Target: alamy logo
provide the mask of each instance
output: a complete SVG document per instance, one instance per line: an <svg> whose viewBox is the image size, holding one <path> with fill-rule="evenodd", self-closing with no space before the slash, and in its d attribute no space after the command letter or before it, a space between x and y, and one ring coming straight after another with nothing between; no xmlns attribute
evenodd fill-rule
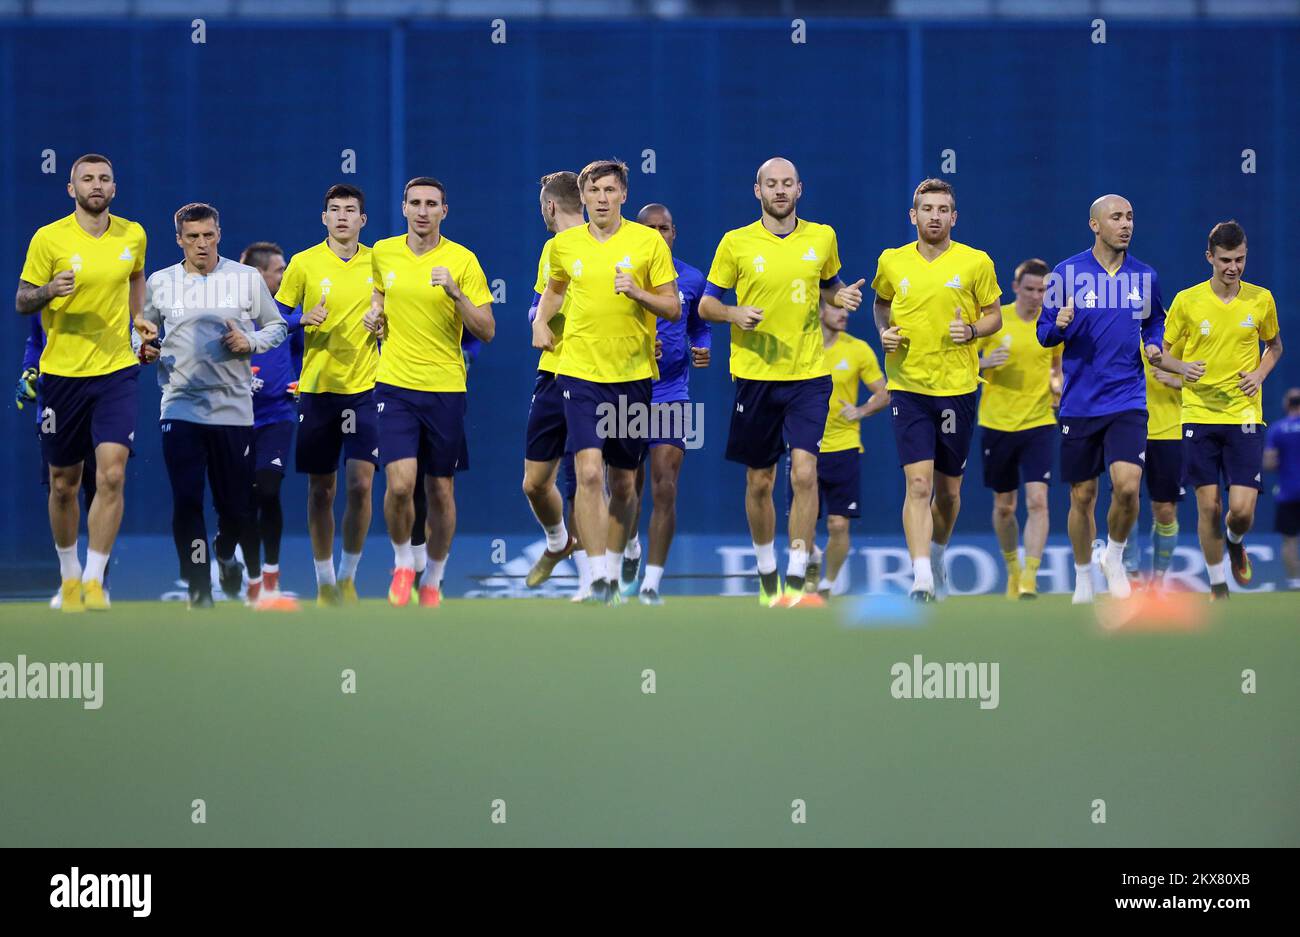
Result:
<svg viewBox="0 0 1300 937"><path fill-rule="evenodd" d="M85 710L99 710L103 704L103 663L53 662L48 664L36 661L29 662L25 655L19 654L15 663L0 660L0 700L15 699L81 699Z"/></svg>
<svg viewBox="0 0 1300 937"><path fill-rule="evenodd" d="M704 404L686 401L658 403L629 402L625 395L619 394L616 402L603 401L596 406L597 423L596 432L600 439L682 439L686 449L698 449L703 445L704 416Z"/></svg>
<svg viewBox="0 0 1300 937"><path fill-rule="evenodd" d="M151 910L151 874L82 874L77 866L73 866L68 874L56 874L51 879L50 907L55 908L130 908L135 918L149 917Z"/></svg>
<svg viewBox="0 0 1300 937"><path fill-rule="evenodd" d="M1078 270L1071 264L1061 273L1052 272L1045 280L1044 305L1059 309L1073 298L1075 306L1131 311L1135 319L1145 319L1151 312L1151 298L1155 287L1153 275L1149 272L1118 271L1114 276L1090 270Z"/></svg>
<svg viewBox="0 0 1300 937"><path fill-rule="evenodd" d="M979 699L980 709L989 710L999 708L999 664L995 662L946 662L924 662L921 655L917 653L911 662L898 662L891 667L890 673L893 678L890 689L891 696L896 699Z"/></svg>

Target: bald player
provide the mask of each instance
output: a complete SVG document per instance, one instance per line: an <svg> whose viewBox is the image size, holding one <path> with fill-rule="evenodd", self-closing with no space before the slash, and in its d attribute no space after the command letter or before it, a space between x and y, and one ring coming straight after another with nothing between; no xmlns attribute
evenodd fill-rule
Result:
<svg viewBox="0 0 1300 937"><path fill-rule="evenodd" d="M803 189L796 166L785 158L773 157L759 167L753 189L761 209L759 221L726 233L716 251L699 308L701 318L731 324L730 368L736 387L726 458L746 466L745 505L760 578L760 604L770 607L825 605L814 583L805 581L818 511L817 463L832 387L819 316L819 301L853 311L861 305L863 279L846 287L839 278L840 263L836 234L832 227L799 218L795 210ZM775 556L775 511L772 496L776 465L787 445L791 452L792 503L789 518L789 556L785 590L781 586ZM724 305L722 295L734 287L737 305Z"/></svg>
<svg viewBox="0 0 1300 937"><path fill-rule="evenodd" d="M1072 602L1082 604L1093 601L1091 566L1099 476L1106 470L1112 483L1112 499L1107 518L1107 545L1102 567L1111 596L1124 599L1132 592L1123 561L1123 551L1138 516L1140 484L1146 455L1148 420L1143 351L1152 365L1167 370L1182 366L1171 358L1167 363L1162 348L1165 313L1156 271L1128 253L1135 223L1132 205L1120 195L1104 195L1092 203L1088 224L1094 235L1094 246L1059 263L1050 275L1036 332L1039 342L1048 349L1063 344L1063 389L1059 413L1061 478L1072 487L1068 529L1075 559L1076 583Z"/></svg>

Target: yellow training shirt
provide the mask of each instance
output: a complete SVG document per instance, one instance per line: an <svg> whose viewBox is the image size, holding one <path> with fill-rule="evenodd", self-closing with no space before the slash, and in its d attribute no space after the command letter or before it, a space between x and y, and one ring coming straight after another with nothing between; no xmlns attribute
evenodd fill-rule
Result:
<svg viewBox="0 0 1300 937"><path fill-rule="evenodd" d="M826 363L830 370L833 388L829 405L829 412L820 448L821 453L835 452L855 449L863 451L861 440L861 421L847 421L840 414L844 406L857 406L859 382L868 385L883 378L876 355L869 344L842 331L829 348L824 349Z"/></svg>

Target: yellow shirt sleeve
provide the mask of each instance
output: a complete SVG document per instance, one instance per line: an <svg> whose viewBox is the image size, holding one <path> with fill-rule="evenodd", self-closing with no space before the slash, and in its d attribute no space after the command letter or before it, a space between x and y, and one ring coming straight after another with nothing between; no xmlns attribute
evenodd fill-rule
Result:
<svg viewBox="0 0 1300 937"><path fill-rule="evenodd" d="M1186 327L1183 314L1183 306L1180 296L1176 296L1174 301L1167 313L1164 334L1164 342L1172 347L1181 339L1186 337L1185 332Z"/></svg>
<svg viewBox="0 0 1300 937"><path fill-rule="evenodd" d="M736 261L731 245L731 239L729 234L724 236L718 247L708 273L707 280L717 286L727 289L733 288L736 284L738 277Z"/></svg>
<svg viewBox="0 0 1300 937"><path fill-rule="evenodd" d="M1270 293L1265 293L1267 309L1260 325L1259 332L1261 339L1265 341L1270 341L1277 337L1279 330L1279 326L1275 301Z"/></svg>
<svg viewBox="0 0 1300 937"><path fill-rule="evenodd" d="M493 298L487 282L485 274L475 255L471 254L467 259L466 265L459 283L459 287L469 300L477 306L481 306L491 303Z"/></svg>
<svg viewBox="0 0 1300 937"><path fill-rule="evenodd" d="M301 264L292 260L285 272L281 285L275 296L276 301L292 309L298 307L303 300L305 285L305 279L301 270Z"/></svg>
<svg viewBox="0 0 1300 937"><path fill-rule="evenodd" d="M836 276L839 272L841 268L841 263L838 251L837 237L832 229L830 248L826 261L821 272L821 280L828 280Z"/></svg>
<svg viewBox="0 0 1300 937"><path fill-rule="evenodd" d="M869 385L874 382L880 380L884 377L873 349L865 341L861 347L861 353L862 359L860 367L861 380L864 384Z"/></svg>
<svg viewBox="0 0 1300 937"><path fill-rule="evenodd" d="M550 242L549 251L546 256L549 264L549 279L566 282L571 279L569 273L563 245L557 239Z"/></svg>
<svg viewBox="0 0 1300 937"><path fill-rule="evenodd" d="M142 225L136 225L139 233L140 244L135 263L132 270L132 274L144 272L145 264L145 259L147 247L147 234Z"/></svg>
<svg viewBox="0 0 1300 937"><path fill-rule="evenodd" d="M658 287L673 282L676 278L676 270L673 264L671 253L662 237L655 235L648 271L651 287Z"/></svg>
<svg viewBox="0 0 1300 937"><path fill-rule="evenodd" d="M372 287L381 294L385 294L385 290L382 266L380 260L380 252L377 250L372 250L371 256L372 270Z"/></svg>
<svg viewBox="0 0 1300 937"><path fill-rule="evenodd" d="M34 286L43 286L51 280L55 274L53 270L54 256L50 250L46 237L42 231L37 231L30 242L20 279Z"/></svg>
<svg viewBox="0 0 1300 937"><path fill-rule="evenodd" d="M995 303L1000 302L1001 296L1001 290L997 282L995 268L990 258L983 256L976 273L973 292L981 309Z"/></svg>
<svg viewBox="0 0 1300 937"><path fill-rule="evenodd" d="M882 253L878 261L877 271L871 285L876 294L884 301L891 302L895 294L894 287L887 268L886 253Z"/></svg>
<svg viewBox="0 0 1300 937"><path fill-rule="evenodd" d="M551 250L551 242L548 241L544 246L539 257L537 276L534 289L536 294L540 295L544 293L549 277L550 260Z"/></svg>

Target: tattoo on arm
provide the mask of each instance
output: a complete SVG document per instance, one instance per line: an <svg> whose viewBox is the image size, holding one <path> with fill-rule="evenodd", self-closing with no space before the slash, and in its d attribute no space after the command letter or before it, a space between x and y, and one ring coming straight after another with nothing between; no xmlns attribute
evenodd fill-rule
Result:
<svg viewBox="0 0 1300 937"><path fill-rule="evenodd" d="M25 315L34 313L45 307L51 299L49 284L38 287L25 281L20 280L16 296L15 306L18 313Z"/></svg>

